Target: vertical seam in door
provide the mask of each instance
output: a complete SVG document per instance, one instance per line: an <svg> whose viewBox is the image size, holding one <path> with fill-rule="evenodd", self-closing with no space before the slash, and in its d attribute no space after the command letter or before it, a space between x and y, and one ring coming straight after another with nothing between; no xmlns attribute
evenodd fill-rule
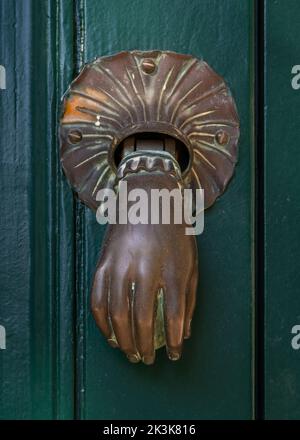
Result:
<svg viewBox="0 0 300 440"><path fill-rule="evenodd" d="M59 324L59 293L60 285L58 273L59 273L59 239L57 233L52 234L52 240L53 252L51 251L55 256L55 260L53 265L52 272L53 281L55 288L55 294L52 300L55 319L53 319L53 337L54 341L53 370L53 388L55 391L55 397L53 400L53 419L59 419L61 410L59 402L60 401L59 372L60 355L59 348L59 333L60 329ZM57 96L58 86L58 70L57 66L59 65L58 34L59 7L57 0L52 4L48 4L50 9L49 14L52 13L51 7L53 7L53 17L55 18L54 37L55 51L53 71L55 76L54 83L54 91L55 89L53 106L54 110L54 117L53 124L56 128L56 118L58 114L58 107L59 97ZM57 232L57 229L60 216L59 202L60 188L59 182L60 178L59 169L59 150L57 149L58 141L57 132L55 129L54 137L54 141L56 148L54 148L53 167L53 179L55 179L55 187L52 204L54 207L53 222Z"/></svg>
<svg viewBox="0 0 300 440"><path fill-rule="evenodd" d="M251 405L251 420L255 419L256 409L256 366L255 362L256 358L256 176L256 125L255 123L256 111L255 107L256 103L256 91L255 84L256 72L255 68L256 56L256 3L250 1L249 4L249 36L249 76L250 80L249 91L249 112L250 116L249 120L250 144L250 171L251 175L250 182L251 187L250 204L250 214L251 254L251 355Z"/></svg>
<svg viewBox="0 0 300 440"><path fill-rule="evenodd" d="M85 418L85 370L84 366L85 356L85 333L86 309L84 299L84 288L85 284L83 266L84 268L84 245L85 241L84 232L85 228L84 207L76 197L75 202L75 283L76 287L75 300L75 362L75 407L74 411L76 420ZM84 62L84 0L75 0L74 7L74 25L75 29L74 36L74 65L75 69L74 76L77 76Z"/></svg>
<svg viewBox="0 0 300 440"><path fill-rule="evenodd" d="M255 341L256 345L255 352L255 418L260 420L264 418L264 321L265 323L264 314L264 223L265 219L264 212L264 73L265 41L265 1L256 0L255 58L255 138L256 152L255 187L256 199L255 216L256 220L255 231L255 253L256 257L255 268L256 274L255 287L256 293L255 316Z"/></svg>

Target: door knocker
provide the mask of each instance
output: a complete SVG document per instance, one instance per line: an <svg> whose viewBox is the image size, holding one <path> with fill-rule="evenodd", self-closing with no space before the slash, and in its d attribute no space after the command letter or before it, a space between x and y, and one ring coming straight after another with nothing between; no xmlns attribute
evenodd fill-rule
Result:
<svg viewBox="0 0 300 440"><path fill-rule="evenodd" d="M78 77L73 81L63 100L63 109L60 127L61 161L65 174L81 201L96 212L99 207L99 191L106 189L114 192L117 201L120 197L120 185L126 184L127 191L141 190L148 196L152 190L204 190L204 207L208 208L224 191L232 175L237 159L237 146L239 134L239 123L234 101L224 81L204 61L185 55L164 51L143 52L133 51L100 58L84 66ZM169 224L145 222L132 224L119 221L122 212L117 208L116 223L108 225L92 286L91 305L95 321L110 344L121 349L131 362L154 363L156 349L165 345L170 359L177 360L181 357L183 340L191 335L191 322L195 306L198 275L196 236L185 234L186 222L176 223L172 217Z"/></svg>

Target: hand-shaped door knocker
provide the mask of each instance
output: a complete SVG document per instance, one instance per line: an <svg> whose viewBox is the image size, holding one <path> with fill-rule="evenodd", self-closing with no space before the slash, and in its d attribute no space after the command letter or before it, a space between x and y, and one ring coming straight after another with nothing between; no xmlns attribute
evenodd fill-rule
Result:
<svg viewBox="0 0 300 440"><path fill-rule="evenodd" d="M175 189L204 190L204 208L210 207L224 190L232 175L237 158L237 145L239 134L239 123L234 102L224 81L205 62L189 56L166 51L140 52L120 52L113 56L99 58L84 67L79 75L72 83L64 98L60 130L62 166L68 179L81 201L96 212L100 204L98 194L103 189L116 193L116 221L108 225L92 287L91 306L96 323L111 345L120 348L132 362L154 363L156 349L165 345L170 360L177 360L181 356L183 340L190 336L192 318L195 306L198 274L196 236L186 234L186 222L175 222L171 214L169 224L162 221L151 223L149 211L146 220L132 223L120 221L120 186L126 184L127 192L139 190L151 198L151 190L166 190L170 192ZM133 203L128 201L128 213Z"/></svg>

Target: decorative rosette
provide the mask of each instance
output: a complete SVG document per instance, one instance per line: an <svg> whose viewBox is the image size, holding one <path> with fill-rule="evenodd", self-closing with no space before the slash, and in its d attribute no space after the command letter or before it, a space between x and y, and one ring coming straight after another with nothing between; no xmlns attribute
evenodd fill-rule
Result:
<svg viewBox="0 0 300 440"><path fill-rule="evenodd" d="M217 197L222 194L232 175L237 158L237 145L239 134L239 124L234 101L223 79L218 75L203 61L190 56L164 51L142 52L134 51L120 53L113 56L99 58L83 67L81 72L71 85L64 98L60 132L61 142L61 160L65 173L81 200L92 209L97 209L96 193L102 188L116 188L118 179L114 155L117 147L124 139L133 134L149 132L162 133L182 141L189 151L189 165L181 172L185 187L194 189L204 188L205 207L211 206Z"/></svg>

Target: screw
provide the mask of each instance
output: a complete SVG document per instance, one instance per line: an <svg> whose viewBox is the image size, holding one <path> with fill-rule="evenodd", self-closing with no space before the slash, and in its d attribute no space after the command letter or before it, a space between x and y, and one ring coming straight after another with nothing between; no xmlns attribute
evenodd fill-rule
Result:
<svg viewBox="0 0 300 440"><path fill-rule="evenodd" d="M222 130L216 133L216 140L219 145L226 145L228 143L229 139L229 135L226 131Z"/></svg>
<svg viewBox="0 0 300 440"><path fill-rule="evenodd" d="M70 143L74 144L79 143L82 139L82 133L78 130L73 130L68 133L68 139Z"/></svg>
<svg viewBox="0 0 300 440"><path fill-rule="evenodd" d="M141 64L142 70L147 74L151 74L155 71L156 67L156 65L154 61L151 59L147 58L143 60Z"/></svg>

